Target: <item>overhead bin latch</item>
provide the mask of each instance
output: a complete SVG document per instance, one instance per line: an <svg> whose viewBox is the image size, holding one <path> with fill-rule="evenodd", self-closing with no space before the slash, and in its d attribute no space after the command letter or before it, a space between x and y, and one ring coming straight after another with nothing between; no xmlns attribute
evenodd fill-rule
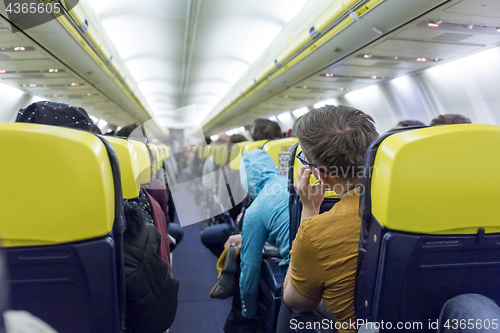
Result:
<svg viewBox="0 0 500 333"><path fill-rule="evenodd" d="M365 19L364 19L357 15L355 11L351 10L350 11L349 16L354 20L364 24L368 26L373 29L374 32L380 35L384 35L389 32L385 30L378 27L377 27L370 22Z"/></svg>
<svg viewBox="0 0 500 333"><path fill-rule="evenodd" d="M309 29L309 34L311 38L312 39L316 39L320 34L316 29L314 23Z"/></svg>
<svg viewBox="0 0 500 333"><path fill-rule="evenodd" d="M281 65L277 59L274 60L274 65L276 68L280 68L281 66Z"/></svg>
<svg viewBox="0 0 500 333"><path fill-rule="evenodd" d="M89 27L89 23L87 18L85 18L83 22L79 27L83 33L86 33L87 32Z"/></svg>

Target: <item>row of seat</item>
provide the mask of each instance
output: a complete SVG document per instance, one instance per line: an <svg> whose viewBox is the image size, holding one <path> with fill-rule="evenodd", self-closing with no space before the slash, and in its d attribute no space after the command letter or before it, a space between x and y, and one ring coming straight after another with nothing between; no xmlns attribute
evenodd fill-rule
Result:
<svg viewBox="0 0 500 333"><path fill-rule="evenodd" d="M466 124L393 130L381 136L371 144L365 155L359 213L362 220L356 278L355 306L357 319L377 323L408 323L415 327L421 322L419 332L433 332L429 322L436 321L445 302L458 295L469 293L485 295L500 304L500 283L497 278L500 273L500 224L499 220L500 180L498 171L500 167L500 126ZM300 214L294 213L300 203L291 186L290 214L291 218L290 240L294 239L300 220ZM325 200L320 210L328 210L332 203ZM386 326L378 332L390 331L390 327ZM365 327L373 330L374 325Z"/></svg>
<svg viewBox="0 0 500 333"><path fill-rule="evenodd" d="M384 134L372 144L365 157L363 190L360 201L360 214L363 224L361 232L356 289L356 312L359 319L378 322L422 322L426 332L429 320L435 320L446 300L463 293L480 293L500 302L499 285L496 278L500 272L500 224L497 218L499 214L500 180L498 173L500 166L500 129L496 126L466 124L394 131ZM234 145L229 156L231 169L237 171L242 152L262 148L272 156L280 170L286 154L288 155L290 194L290 246L300 224L301 201L293 188L300 164L296 156L301 151L295 138L263 142L242 143ZM271 257L263 260L259 299L264 305L259 314L265 323L265 331L270 332L274 329L284 277ZM339 199L335 192L329 192L320 208L320 212L329 210ZM231 157L233 148L238 151Z"/></svg>
<svg viewBox="0 0 500 333"><path fill-rule="evenodd" d="M0 177L3 189L0 194L0 215L3 221L0 225L0 240L6 256L10 291L10 302L12 309L26 310L50 324L59 332L122 332L124 320L124 286L122 236L124 231L123 200L139 197L140 186L151 181L152 174L168 156L168 146L147 145L141 141L98 135L85 131L45 125L24 123L0 123L0 142L3 162L0 166Z"/></svg>

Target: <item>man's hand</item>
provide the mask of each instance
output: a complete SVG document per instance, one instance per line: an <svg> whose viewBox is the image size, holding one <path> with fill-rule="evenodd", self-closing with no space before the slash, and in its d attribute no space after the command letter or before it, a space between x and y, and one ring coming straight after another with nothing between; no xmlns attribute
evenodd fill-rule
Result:
<svg viewBox="0 0 500 333"><path fill-rule="evenodd" d="M234 235L230 236L224 245L225 249L226 248L232 243L235 243L236 246L235 257L239 255L241 251L242 245L242 238L241 234L237 234L239 235Z"/></svg>
<svg viewBox="0 0 500 333"><path fill-rule="evenodd" d="M320 180L319 184L314 186L310 186L310 179L312 172L309 166L304 165L300 167L298 175L296 180L294 184L295 189L301 199L303 206L304 210L311 211L315 213L310 215L318 214L319 208L324 199L326 188L322 180ZM321 172L317 169L316 170L318 175Z"/></svg>

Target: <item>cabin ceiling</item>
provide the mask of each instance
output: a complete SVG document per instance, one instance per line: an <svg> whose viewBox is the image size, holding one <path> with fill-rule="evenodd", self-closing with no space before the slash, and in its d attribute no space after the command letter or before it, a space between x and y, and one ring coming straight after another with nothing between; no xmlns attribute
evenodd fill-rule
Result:
<svg viewBox="0 0 500 333"><path fill-rule="evenodd" d="M308 76L295 81L280 90L273 90L273 93L259 99L255 102L239 106L232 111L216 126L209 132L213 133L247 124L254 118L275 116L284 112L290 112L304 107L311 108L318 102L338 99L348 93L376 84L380 84L401 76L418 72L495 46L500 44L500 2L496 0L451 0L391 32L379 39L357 50L353 50L348 56L337 61L325 60L324 63L312 64L305 61L298 65L310 68ZM429 27L429 21L441 21L438 27ZM339 44L330 47L343 47Z"/></svg>
<svg viewBox="0 0 500 333"><path fill-rule="evenodd" d="M250 1L218 0L189 0L185 1L159 0L88 0L100 19L106 31L132 75L160 125L167 127L192 127L198 125L275 38L285 26L303 7L307 0L254 0ZM181 108L192 104L196 105L197 117Z"/></svg>

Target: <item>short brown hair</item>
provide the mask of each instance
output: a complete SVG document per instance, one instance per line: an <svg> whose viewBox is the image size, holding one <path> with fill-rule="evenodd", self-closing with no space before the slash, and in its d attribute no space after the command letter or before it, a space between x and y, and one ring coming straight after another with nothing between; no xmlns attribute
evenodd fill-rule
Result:
<svg viewBox="0 0 500 333"><path fill-rule="evenodd" d="M277 123L268 119L256 119L253 126L252 137L254 141L265 140L270 140L284 137L283 136L280 127Z"/></svg>
<svg viewBox="0 0 500 333"><path fill-rule="evenodd" d="M437 117L432 120L430 126L444 125L447 124L468 124L472 123L470 119L468 117L458 114L445 114Z"/></svg>
<svg viewBox="0 0 500 333"><path fill-rule="evenodd" d="M294 126L293 132L298 137L300 145L308 159L315 164L325 168L329 174L336 173L339 178L350 179L358 178L357 173L362 168L364 155L370 143L378 137L372 117L357 109L341 105L337 106L329 105L320 108L311 110L299 119Z"/></svg>

